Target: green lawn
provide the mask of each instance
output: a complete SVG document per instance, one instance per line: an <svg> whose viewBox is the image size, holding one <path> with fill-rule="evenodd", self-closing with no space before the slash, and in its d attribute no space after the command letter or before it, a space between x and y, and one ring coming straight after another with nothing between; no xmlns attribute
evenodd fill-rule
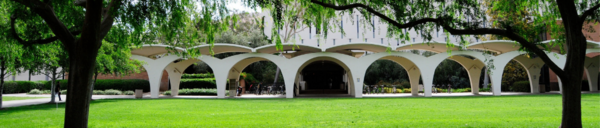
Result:
<svg viewBox="0 0 600 128"><path fill-rule="evenodd" d="M233 127L558 127L561 119L561 95L530 95L528 96L482 96L478 97L412 98L320 98L280 99L150 99L138 100L132 99L98 100L93 101L90 108L89 127ZM59 105L58 110L54 104L11 108L0 112L0 127L18 128L16 127L62 127L64 115L64 105ZM583 94L582 99L583 123L584 127L600 127L600 94Z"/></svg>
<svg viewBox="0 0 600 128"><path fill-rule="evenodd" d="M2 101L9 101L20 100L35 99L48 98L46 97L19 97L7 96L3 96L2 99Z"/></svg>

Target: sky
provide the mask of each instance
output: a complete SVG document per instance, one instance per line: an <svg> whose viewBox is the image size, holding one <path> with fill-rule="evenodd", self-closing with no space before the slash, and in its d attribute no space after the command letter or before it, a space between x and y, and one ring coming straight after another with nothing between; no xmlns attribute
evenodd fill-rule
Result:
<svg viewBox="0 0 600 128"><path fill-rule="evenodd" d="M232 2L227 5L228 8L233 9L240 11L249 12L261 12L261 10L259 9L255 10L248 7L244 6L244 3L240 0L232 0Z"/></svg>

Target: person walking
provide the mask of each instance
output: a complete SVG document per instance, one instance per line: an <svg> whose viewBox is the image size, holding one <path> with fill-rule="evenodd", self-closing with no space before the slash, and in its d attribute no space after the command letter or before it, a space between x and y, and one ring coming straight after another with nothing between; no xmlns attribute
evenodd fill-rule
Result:
<svg viewBox="0 0 600 128"><path fill-rule="evenodd" d="M257 87L258 95L261 95L262 90L261 87L262 82L258 84Z"/></svg>
<svg viewBox="0 0 600 128"><path fill-rule="evenodd" d="M61 95L60 90L60 82L57 81L57 84L54 91L56 92L54 93L58 95L57 96L59 99L59 101L63 101L62 100L60 96Z"/></svg>

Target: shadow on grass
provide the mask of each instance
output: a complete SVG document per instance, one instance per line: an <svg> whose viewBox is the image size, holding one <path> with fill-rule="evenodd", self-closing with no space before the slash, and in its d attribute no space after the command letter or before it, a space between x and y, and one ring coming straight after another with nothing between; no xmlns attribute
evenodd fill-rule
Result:
<svg viewBox="0 0 600 128"><path fill-rule="evenodd" d="M0 116L7 115L14 113L17 113L22 111L41 110L59 109L64 111L65 107L65 103L48 103L50 102L42 104L17 107L13 107L0 109ZM90 106L96 104L106 103L111 102L115 102L115 101L111 99L106 99L108 100L94 100L90 102Z"/></svg>

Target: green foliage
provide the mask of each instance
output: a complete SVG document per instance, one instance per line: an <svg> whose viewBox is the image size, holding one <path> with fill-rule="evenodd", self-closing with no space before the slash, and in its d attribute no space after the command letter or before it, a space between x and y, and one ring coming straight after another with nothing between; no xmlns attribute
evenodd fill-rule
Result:
<svg viewBox="0 0 600 128"><path fill-rule="evenodd" d="M103 41L101 46L99 50L98 56L96 58L96 73L98 74L115 75L119 75L123 76L128 75L134 73L139 73L142 65L144 64L142 61L131 59L131 48L125 48L119 47L112 43L106 42L108 41Z"/></svg>
<svg viewBox="0 0 600 128"><path fill-rule="evenodd" d="M411 91L411 88L404 88L402 92L405 93L411 93L412 89Z"/></svg>
<svg viewBox="0 0 600 128"><path fill-rule="evenodd" d="M149 92L150 90L150 85L148 81L147 80L137 79L99 79L94 86L94 90L105 90L109 89L124 90L124 91L128 90L143 89L144 92ZM60 88L62 89L66 89L68 84L68 80L56 80L60 82ZM43 89L50 89L50 82L45 82L44 85Z"/></svg>
<svg viewBox="0 0 600 128"><path fill-rule="evenodd" d="M66 95L67 94L67 90L61 90L60 92L62 95Z"/></svg>
<svg viewBox="0 0 600 128"><path fill-rule="evenodd" d="M502 78L502 83L501 90L504 91L515 91L511 89L514 83L518 81L527 81L528 79L527 73L526 71L521 64L516 61L512 60L505 66L504 72Z"/></svg>
<svg viewBox="0 0 600 128"><path fill-rule="evenodd" d="M216 95L217 93L217 89L213 88L203 88L201 89L197 88L193 88L191 89L180 89L178 93L178 95ZM171 91L170 90L166 90L168 91L163 92L163 95L171 95Z"/></svg>
<svg viewBox="0 0 600 128"><path fill-rule="evenodd" d="M489 88L481 88L480 87L479 92L491 92L491 89Z"/></svg>
<svg viewBox="0 0 600 128"><path fill-rule="evenodd" d="M43 92L37 89L33 89L26 94L43 94Z"/></svg>
<svg viewBox="0 0 600 128"><path fill-rule="evenodd" d="M121 91L112 89L108 89L104 91L104 94L107 95L120 95L123 93Z"/></svg>
<svg viewBox="0 0 600 128"><path fill-rule="evenodd" d="M43 85L43 84L39 82L27 81L6 81L3 87L3 92L4 94L17 93L24 93L28 92L33 89L42 89Z"/></svg>
<svg viewBox="0 0 600 128"><path fill-rule="evenodd" d="M93 90L92 94L93 92L93 95L103 95L106 93L104 91L100 90Z"/></svg>
<svg viewBox="0 0 600 128"><path fill-rule="evenodd" d="M124 90L123 95L133 95L136 93L133 91L125 91Z"/></svg>
<svg viewBox="0 0 600 128"><path fill-rule="evenodd" d="M530 82L528 81L518 81L514 83L513 84L511 87L511 91L518 92L529 92L531 91Z"/></svg>
<svg viewBox="0 0 600 128"><path fill-rule="evenodd" d="M433 84L436 85L440 86L452 85L452 87L457 88L461 88L470 87L470 83L468 79L468 74L464 67L455 61L448 59L443 60L438 66L435 71Z"/></svg>
<svg viewBox="0 0 600 128"><path fill-rule="evenodd" d="M181 78L183 79L196 78L214 78L214 74L210 73L203 73L199 74L182 74Z"/></svg>
<svg viewBox="0 0 600 128"><path fill-rule="evenodd" d="M369 85L376 84L376 83L381 81L385 83L390 83L399 81L402 82L407 82L408 80L408 75L403 67L397 63L390 60L378 60L374 62L367 68L367 70L364 82Z"/></svg>
<svg viewBox="0 0 600 128"><path fill-rule="evenodd" d="M216 88L215 78L201 78L199 79L182 79L180 82L180 89L197 88Z"/></svg>

